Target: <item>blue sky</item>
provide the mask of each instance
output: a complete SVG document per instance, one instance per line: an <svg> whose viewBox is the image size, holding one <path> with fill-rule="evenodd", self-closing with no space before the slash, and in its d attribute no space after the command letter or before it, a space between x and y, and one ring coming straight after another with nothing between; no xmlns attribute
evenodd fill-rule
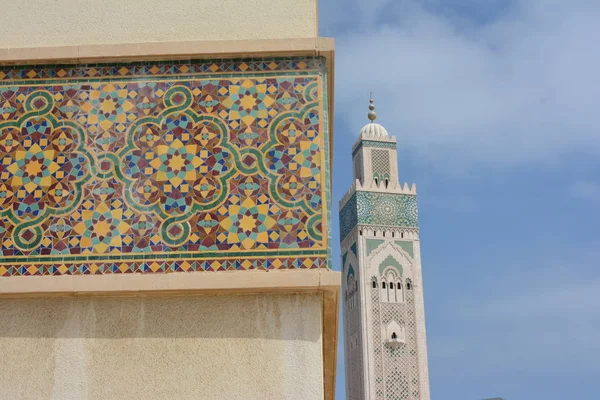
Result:
<svg viewBox="0 0 600 400"><path fill-rule="evenodd" d="M401 181L417 182L418 191L432 399L467 400L501 396L508 400L533 400L595 399L600 391L600 133L600 52L597 41L600 36L600 2L593 0L320 0L320 35L336 39L334 199L334 263L339 270L337 202L351 183L351 146L366 120L369 91L373 91L380 121L398 140ZM339 344L337 399L344 399L343 341Z"/></svg>

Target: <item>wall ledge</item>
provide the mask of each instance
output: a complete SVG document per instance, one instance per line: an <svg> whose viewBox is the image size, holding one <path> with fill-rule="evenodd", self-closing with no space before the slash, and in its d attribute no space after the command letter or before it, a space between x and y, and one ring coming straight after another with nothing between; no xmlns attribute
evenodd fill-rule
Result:
<svg viewBox="0 0 600 400"><path fill-rule="evenodd" d="M339 272L323 269L314 270L236 271L208 272L183 272L159 274L127 274L48 276L24 276L0 278L0 297L44 296L59 295L63 296L94 295L187 294L191 293L204 294L245 294L305 292L339 292L341 281Z"/></svg>
<svg viewBox="0 0 600 400"><path fill-rule="evenodd" d="M125 44L96 44L73 46L57 46L22 48L0 48L0 65L28 64L69 63L123 62L136 61L194 59L253 57L307 55L322 55L329 58L334 50L334 42L332 38L315 37L313 38L279 39L197 41L133 43Z"/></svg>

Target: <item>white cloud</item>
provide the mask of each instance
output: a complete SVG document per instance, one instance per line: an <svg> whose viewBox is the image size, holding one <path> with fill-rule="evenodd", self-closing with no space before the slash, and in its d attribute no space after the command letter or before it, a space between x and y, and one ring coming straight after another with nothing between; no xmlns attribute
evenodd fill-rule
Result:
<svg viewBox="0 0 600 400"><path fill-rule="evenodd" d="M587 182L580 181L573 184L570 190L571 195L575 197L596 201L600 201L600 185L595 183Z"/></svg>
<svg viewBox="0 0 600 400"><path fill-rule="evenodd" d="M478 379L505 380L512 374L531 374L527 376L546 376L555 372L556 365L573 365L572 370L590 374L600 373L597 360L600 355L598 307L600 303L600 275L597 269L600 252L594 248L590 250L571 248L576 254L549 254L539 259L540 266L517 263L508 263L503 277L495 281L481 282L477 290L469 289L443 306L444 313L453 325L460 326L461 330L439 337L432 345L439 365L453 364L460 360Z"/></svg>
<svg viewBox="0 0 600 400"><path fill-rule="evenodd" d="M600 53L596 43L600 33L600 2L588 0L520 0L513 9L482 25L458 25L458 20L427 10L416 0L404 1L396 19L385 15L395 3L391 0L365 4L362 25L336 38L336 113L358 130L366 121L366 108L369 91L374 92L380 122L399 138L401 145L432 161L442 161L460 166L476 164L513 165L556 160L572 152L600 153ZM398 23L376 24L378 20L388 21L392 19Z"/></svg>
<svg viewBox="0 0 600 400"><path fill-rule="evenodd" d="M464 309L463 313L464 317L484 321L493 321L499 323L534 323L538 321L545 321L549 323L560 314L563 322L572 322L595 314L600 303L600 279L580 280L569 277L551 270L552 279L542 277L536 282L524 282L520 280L507 281L504 294ZM600 325L597 331L600 335Z"/></svg>

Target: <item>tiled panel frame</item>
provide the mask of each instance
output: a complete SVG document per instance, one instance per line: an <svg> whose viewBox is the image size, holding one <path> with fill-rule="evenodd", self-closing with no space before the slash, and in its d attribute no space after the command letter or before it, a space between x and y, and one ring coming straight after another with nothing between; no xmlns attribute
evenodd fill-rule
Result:
<svg viewBox="0 0 600 400"><path fill-rule="evenodd" d="M53 65L0 68L0 276L92 274L329 267L329 201L329 143L325 61L317 56L288 58L86 65Z"/></svg>

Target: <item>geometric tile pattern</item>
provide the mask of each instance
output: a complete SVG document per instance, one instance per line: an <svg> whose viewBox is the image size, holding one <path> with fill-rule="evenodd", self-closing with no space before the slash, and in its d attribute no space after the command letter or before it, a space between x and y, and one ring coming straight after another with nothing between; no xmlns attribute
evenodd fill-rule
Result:
<svg viewBox="0 0 600 400"><path fill-rule="evenodd" d="M370 140L361 140L355 149L353 150L352 155L355 156L355 155L361 148L366 147L384 148L389 149L396 149L396 143L394 142L368 141Z"/></svg>
<svg viewBox="0 0 600 400"><path fill-rule="evenodd" d="M5 67L0 70L0 265L0 276L228 270L233 269L327 268L329 179L324 65L319 57L236 61L199 61L183 63L147 63L67 66Z"/></svg>
<svg viewBox="0 0 600 400"><path fill-rule="evenodd" d="M358 223L357 206L357 193L360 193L355 191L346 203L339 212L339 218L340 242L342 242L351 231L356 228Z"/></svg>
<svg viewBox="0 0 600 400"><path fill-rule="evenodd" d="M378 348L377 357L382 358L383 371L380 371L385 378L384 395L378 398L384 399L403 400L418 400L420 396L417 332L414 299L414 290L405 290L406 299L404 303L381 303L376 306L381 307L381 315L374 330L381 330L380 325L385 326L393 320L405 328L405 344L397 348L391 348L379 341L374 343ZM381 291L372 288L374 294ZM381 365L381 360L377 363Z"/></svg>
<svg viewBox="0 0 600 400"><path fill-rule="evenodd" d="M418 227L418 213L416 195L411 195L360 191L356 191L345 204L340 212L340 240L343 240L358 224L367 225L376 225L400 227Z"/></svg>
<svg viewBox="0 0 600 400"><path fill-rule="evenodd" d="M379 179L381 180L390 179L390 164L389 160L390 153L388 150L375 149L371 150L372 163L373 179Z"/></svg>
<svg viewBox="0 0 600 400"><path fill-rule="evenodd" d="M376 396L376 399L385 399L383 385L383 367L382 354L383 350L381 334L382 335L381 315L380 310L380 290L378 284L376 288L371 288L371 302L373 327L372 332L374 367L374 375L376 376L374 384Z"/></svg>
<svg viewBox="0 0 600 400"><path fill-rule="evenodd" d="M140 62L123 64L94 64L60 65L14 66L7 66L0 68L0 82L4 81L8 82L17 81L30 83L35 81L53 79L60 83L68 83L78 79L89 79L110 77L117 78L157 77L201 74L205 75L216 74L244 74L287 71L312 71L321 69L324 61L319 57L281 57L277 58L254 58L237 61L223 60L197 60L175 61Z"/></svg>
<svg viewBox="0 0 600 400"><path fill-rule="evenodd" d="M416 196L412 195L365 192L361 192L357 198L357 209L359 224L373 224L389 226L414 227L418 227L418 216Z"/></svg>
<svg viewBox="0 0 600 400"><path fill-rule="evenodd" d="M108 274L145 273L165 273L176 272L209 271L245 270L258 269L268 270L283 269L304 269L327 268L327 260L320 256L302 256L282 257L278 256L260 257L245 257L241 255L237 258L220 259L212 258L200 260L194 259L132 261L124 260L109 262L104 261L100 262L93 261L87 262L66 262L58 261L51 263L30 263L6 265L0 265L0 277L19 276L54 275Z"/></svg>

